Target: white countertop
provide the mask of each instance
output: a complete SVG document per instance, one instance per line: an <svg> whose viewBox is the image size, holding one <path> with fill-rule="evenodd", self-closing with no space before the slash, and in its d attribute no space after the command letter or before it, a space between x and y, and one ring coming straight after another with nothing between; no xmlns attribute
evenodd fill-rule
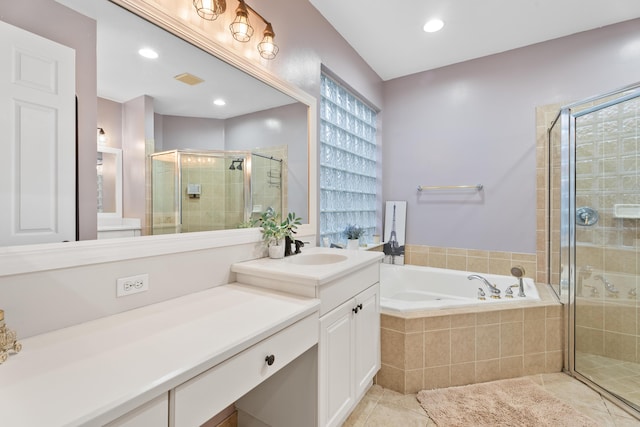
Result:
<svg viewBox="0 0 640 427"><path fill-rule="evenodd" d="M384 256L383 252L352 250L318 247L303 248L302 254L294 255L280 259L263 258L255 260L233 264L231 270L236 273L257 276L270 279L310 286L320 286L344 276L371 264L380 262ZM297 264L293 262L296 257L313 254L334 254L346 256L346 260L337 263L315 265Z"/></svg>
<svg viewBox="0 0 640 427"><path fill-rule="evenodd" d="M319 300L298 297L236 284L230 284L22 340L23 350L18 354L11 354L8 360L0 366L0 425L14 427L100 425L127 412L225 360L278 331L317 311Z"/></svg>

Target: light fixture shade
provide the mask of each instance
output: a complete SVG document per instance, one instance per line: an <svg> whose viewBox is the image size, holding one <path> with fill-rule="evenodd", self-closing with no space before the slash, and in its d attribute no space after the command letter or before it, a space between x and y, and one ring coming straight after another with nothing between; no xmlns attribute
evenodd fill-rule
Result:
<svg viewBox="0 0 640 427"><path fill-rule="evenodd" d="M106 134L103 128L97 128L98 130L98 141L99 143L103 143L106 142L107 136L106 138Z"/></svg>
<svg viewBox="0 0 640 427"><path fill-rule="evenodd" d="M226 0L193 0L193 4L196 9L199 16L203 19L212 21L217 19L219 15L224 13L226 9Z"/></svg>
<svg viewBox="0 0 640 427"><path fill-rule="evenodd" d="M271 60L275 58L279 50L278 46L274 43L274 39L275 35L272 26L268 22L264 31L264 36L262 40L258 45L258 49L260 56L266 59Z"/></svg>
<svg viewBox="0 0 640 427"><path fill-rule="evenodd" d="M250 24L248 17L248 12L245 4L243 0L240 0L238 7L236 10L236 17L229 27L234 39L241 42L245 42L249 41L254 31L253 27Z"/></svg>

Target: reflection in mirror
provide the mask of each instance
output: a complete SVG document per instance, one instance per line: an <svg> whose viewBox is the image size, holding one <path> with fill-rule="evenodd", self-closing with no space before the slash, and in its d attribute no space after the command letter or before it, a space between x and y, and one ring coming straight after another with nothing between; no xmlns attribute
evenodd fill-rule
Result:
<svg viewBox="0 0 640 427"><path fill-rule="evenodd" d="M107 136L104 147L122 152L122 194L120 214L108 207L118 203L104 192L113 182L105 175L107 152L102 153L102 211L98 214L103 232L108 216L139 221L139 235L152 235L153 214L151 157L154 153L170 151L222 151L229 172L234 152L244 152L243 175L242 194L216 197L201 184L199 201L211 199L204 216L217 216L231 197L243 199L244 211L224 228L241 225L260 208L265 209L275 203L283 210L294 211L307 222L309 218L308 205L308 105L270 87L264 83L106 0L55 0L96 21L97 57L97 123L89 124L94 128L103 128ZM265 202L262 198L275 176L280 176L280 202ZM281 170L279 174L272 166L259 166L258 154L275 158ZM144 58L137 53L142 48L152 48L159 54L157 59ZM183 182L177 194L194 203L197 197L189 198L188 182ZM82 194L78 194L79 202L96 200L95 193ZM188 226L189 231L204 230L202 223L197 227ZM225 100L225 106L216 105L215 100ZM81 211L79 221L82 225L85 214ZM185 227L176 227L174 231L185 232ZM79 68L79 73L86 79L88 75ZM99 209L97 201L94 218Z"/></svg>
<svg viewBox="0 0 640 427"><path fill-rule="evenodd" d="M97 206L98 218L118 217L122 217L122 150L109 147L98 147L96 168L97 176Z"/></svg>

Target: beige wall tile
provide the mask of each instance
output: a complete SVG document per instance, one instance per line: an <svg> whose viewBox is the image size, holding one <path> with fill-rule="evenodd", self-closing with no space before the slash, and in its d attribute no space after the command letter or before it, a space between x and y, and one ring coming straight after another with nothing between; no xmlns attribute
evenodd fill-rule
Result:
<svg viewBox="0 0 640 427"><path fill-rule="evenodd" d="M451 385L450 378L450 364L445 366L426 368L424 370L424 385L425 389L432 389L448 387Z"/></svg>
<svg viewBox="0 0 640 427"><path fill-rule="evenodd" d="M494 324L500 322L500 311L485 311L483 312L478 312L476 315L476 324L479 325Z"/></svg>
<svg viewBox="0 0 640 427"><path fill-rule="evenodd" d="M405 361L402 366L407 370L414 369L421 369L425 366L424 363L424 332L417 332L415 333L409 333L405 335Z"/></svg>
<svg viewBox="0 0 640 427"><path fill-rule="evenodd" d="M405 334L400 332L387 329L381 329L381 359L382 363L401 369L404 369L405 355Z"/></svg>
<svg viewBox="0 0 640 427"><path fill-rule="evenodd" d="M471 384L475 383L476 380L475 367L476 369L475 362L468 363L456 364L451 365L451 386L457 386Z"/></svg>
<svg viewBox="0 0 640 427"><path fill-rule="evenodd" d="M400 317L392 316L385 314L381 314L380 322L382 328L391 329L396 331L405 332L405 319Z"/></svg>
<svg viewBox="0 0 640 427"><path fill-rule="evenodd" d="M424 329L424 319L420 318L416 319L406 319L405 322L405 332L422 332Z"/></svg>
<svg viewBox="0 0 640 427"><path fill-rule="evenodd" d="M444 254L435 254L429 253L428 264L430 266L440 268L446 268L446 255Z"/></svg>
<svg viewBox="0 0 640 427"><path fill-rule="evenodd" d="M524 365L523 367L524 371L524 375L531 375L543 373L546 373L546 353L542 352L544 353L526 354L524 356Z"/></svg>
<svg viewBox="0 0 640 427"><path fill-rule="evenodd" d="M494 359L490 360L476 361L476 383L492 381L496 380L500 378L500 359Z"/></svg>
<svg viewBox="0 0 640 427"><path fill-rule="evenodd" d="M407 394L412 393L416 393L424 388L424 368L418 369L405 371L405 388L403 393Z"/></svg>
<svg viewBox="0 0 640 427"><path fill-rule="evenodd" d="M459 328L451 328L451 362L452 364L475 361L476 355L475 347L476 339L475 333L476 331L475 325L471 327Z"/></svg>
<svg viewBox="0 0 640 427"><path fill-rule="evenodd" d="M481 361L479 360L497 359L500 355L500 324L492 324L490 325L476 326L476 360Z"/></svg>
<svg viewBox="0 0 640 427"><path fill-rule="evenodd" d="M563 349L563 338L564 334L562 324L562 319L558 318L552 319L547 319L546 324L546 347L547 351L559 351Z"/></svg>
<svg viewBox="0 0 640 427"><path fill-rule="evenodd" d="M546 359L545 373L550 373L561 372L563 368L563 351L554 351L552 352L545 352Z"/></svg>
<svg viewBox="0 0 640 427"><path fill-rule="evenodd" d="M376 376L376 383L381 386L389 389L403 393L405 388L404 379L404 371L400 369L387 365L383 363L381 367Z"/></svg>
<svg viewBox="0 0 640 427"><path fill-rule="evenodd" d="M500 359L500 378L502 379L513 378L523 376L523 357L521 354L520 356L510 357Z"/></svg>
<svg viewBox="0 0 640 427"><path fill-rule="evenodd" d="M523 354L523 322L513 322L509 323L500 323L500 358L521 355Z"/></svg>
<svg viewBox="0 0 640 427"><path fill-rule="evenodd" d="M527 322L533 320L544 320L546 317L546 307L531 307L523 309L524 321Z"/></svg>
<svg viewBox="0 0 640 427"><path fill-rule="evenodd" d="M523 309L510 309L508 310L504 310L500 311L500 323L515 322L521 322L524 320Z"/></svg>
<svg viewBox="0 0 640 427"><path fill-rule="evenodd" d="M467 271L467 260L466 256L450 255L446 255L446 268L454 270L463 271Z"/></svg>
<svg viewBox="0 0 640 427"><path fill-rule="evenodd" d="M470 326L475 326L476 322L476 313L467 313L463 314L451 315L451 328L465 327Z"/></svg>
<svg viewBox="0 0 640 427"><path fill-rule="evenodd" d="M449 329L451 326L451 316L435 316L433 317L428 317L424 319L424 330L426 331L444 329Z"/></svg>
<svg viewBox="0 0 640 427"><path fill-rule="evenodd" d="M450 364L450 347L451 343L450 338L450 329L442 330L425 332L425 367L432 367Z"/></svg>
<svg viewBox="0 0 640 427"><path fill-rule="evenodd" d="M536 319L525 321L524 326L524 355L535 353L542 353L546 351L546 331L545 318L541 319Z"/></svg>
<svg viewBox="0 0 640 427"><path fill-rule="evenodd" d="M467 260L467 270L472 272L483 273L488 273L489 269L489 262L488 258L470 257Z"/></svg>

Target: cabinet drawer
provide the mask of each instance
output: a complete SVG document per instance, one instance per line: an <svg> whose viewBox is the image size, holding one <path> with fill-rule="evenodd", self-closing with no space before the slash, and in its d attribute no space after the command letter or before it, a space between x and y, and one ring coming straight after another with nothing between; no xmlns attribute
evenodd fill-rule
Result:
<svg viewBox="0 0 640 427"><path fill-rule="evenodd" d="M320 316L324 315L366 289L378 282L380 275L380 263L377 262L339 279L319 287L319 292L318 296L321 300Z"/></svg>
<svg viewBox="0 0 640 427"><path fill-rule="evenodd" d="M175 388L174 399L174 415L175 427L184 427L199 426L215 415L286 365L318 342L318 314L314 313L212 368ZM273 364L269 366L264 359L271 355L275 357Z"/></svg>
<svg viewBox="0 0 640 427"><path fill-rule="evenodd" d="M169 412L168 397L168 393L165 393L160 396L120 417L112 422L108 423L105 427L149 427L147 426L159 427L168 426Z"/></svg>

